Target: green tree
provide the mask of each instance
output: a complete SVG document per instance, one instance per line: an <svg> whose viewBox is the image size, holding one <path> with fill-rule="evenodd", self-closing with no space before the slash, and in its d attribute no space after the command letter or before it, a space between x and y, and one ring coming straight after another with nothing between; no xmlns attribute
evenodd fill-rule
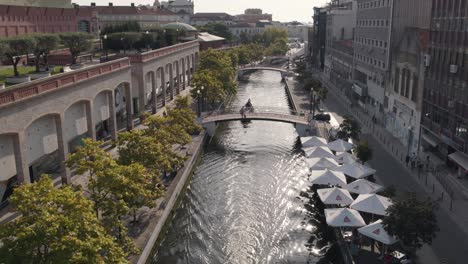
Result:
<svg viewBox="0 0 468 264"><path fill-rule="evenodd" d="M356 121L348 117L345 117L345 118L340 125L337 133L337 137L344 140L348 140L349 138L358 139L361 131L360 126Z"/></svg>
<svg viewBox="0 0 468 264"><path fill-rule="evenodd" d="M228 52L210 49L209 50L202 52L200 56L199 69L201 71L207 70L211 76L212 76L217 80L222 83L222 88L226 94L231 94L235 93L236 89L236 85L234 81L236 74L236 69L233 67L231 59Z"/></svg>
<svg viewBox="0 0 468 264"><path fill-rule="evenodd" d="M286 30L277 28L270 27L265 30L262 35L263 43L265 47L268 47L273 45L279 41L286 43L287 43L288 39L288 33ZM284 53L288 52L286 50Z"/></svg>
<svg viewBox="0 0 468 264"><path fill-rule="evenodd" d="M22 215L17 219L0 226L0 262L7 263L129 263L122 249L115 243L113 238L107 233L93 212L92 205L82 194L81 190L74 189L70 186L55 188L50 178L45 175L37 182L20 186L15 190L10 199L11 205Z"/></svg>
<svg viewBox="0 0 468 264"><path fill-rule="evenodd" d="M92 42L91 44L92 36L91 34L80 32L74 32L72 33L66 33L60 34L60 36L61 40L64 45L64 46L68 48L71 54L72 58L72 64L76 64L77 63L77 59L80 54L81 53L90 50L92 47Z"/></svg>
<svg viewBox="0 0 468 264"><path fill-rule="evenodd" d="M120 32L116 33L113 33L108 35L107 43L107 47L112 50L123 50L125 55L127 50L131 50L136 47L135 46L142 38L144 34L142 34L138 32ZM145 45L143 44L139 43L141 44L139 45Z"/></svg>
<svg viewBox="0 0 468 264"><path fill-rule="evenodd" d="M233 38L233 36L230 30L229 31L229 27L224 24L218 23L209 23L206 25L198 28L199 32L204 32L204 31L209 33L226 39L228 42L232 42Z"/></svg>
<svg viewBox="0 0 468 264"><path fill-rule="evenodd" d="M39 72L41 58L46 66L47 64L48 66L48 56L50 52L57 48L60 41L60 38L55 34L39 34L35 35L32 36L35 40L35 44L33 50L32 50L35 57L35 62L36 72Z"/></svg>
<svg viewBox="0 0 468 264"><path fill-rule="evenodd" d="M288 51L288 49L287 40L281 39L276 39L273 44L268 47L265 52L267 56L281 56L285 55Z"/></svg>
<svg viewBox="0 0 468 264"><path fill-rule="evenodd" d="M204 87L203 95L197 95L197 89L192 89L191 94L192 98L197 98L197 100L199 96L204 96L208 103L213 105L218 102L222 102L226 97L227 93L223 87L223 83L209 70L198 70L192 77L192 85L195 87Z"/></svg>
<svg viewBox="0 0 468 264"><path fill-rule="evenodd" d="M121 190L126 190L121 192L123 200L132 212L133 218L133 222L137 223L137 210L143 206L154 207L156 204L156 199L162 197L165 192L160 184L158 189L153 187L153 177L141 164L135 163L127 166L120 166L120 171L119 173L123 179L120 183L123 184L118 188Z"/></svg>
<svg viewBox="0 0 468 264"><path fill-rule="evenodd" d="M364 142L360 142L356 148L356 155L363 164L372 159L372 150L369 146L369 145L367 141L362 141Z"/></svg>
<svg viewBox="0 0 468 264"><path fill-rule="evenodd" d="M175 126L178 125L188 134L192 135L197 134L203 129L196 121L196 116L190 107L190 99L188 96L182 97L178 96L175 101L175 108L168 110L167 118L169 125Z"/></svg>
<svg viewBox="0 0 468 264"><path fill-rule="evenodd" d="M439 230L435 213L435 206L431 200L427 199L423 201L419 201L413 193L402 199L398 200L391 206L387 210L388 215L383 220L383 224L386 231L397 238L406 246L413 250L419 249L424 243L431 244L436 235Z"/></svg>
<svg viewBox="0 0 468 264"><path fill-rule="evenodd" d="M29 36L17 36L19 37L7 38L2 41L5 43L6 48L4 51L4 55L10 62L13 66L14 72L14 76L18 77L19 75L18 69L18 65L22 57L23 56L28 54L32 51L35 44L35 39Z"/></svg>
<svg viewBox="0 0 468 264"><path fill-rule="evenodd" d="M123 199L127 192L127 187L125 187L128 182L122 173L123 168L107 153L99 147L104 143L101 141L94 141L91 139L84 139L83 146L78 147L75 153L71 154L65 162L68 167L75 170L75 173L86 175L88 180L86 191L89 198L93 203L96 216L101 219L106 229L115 237L117 241L124 249L126 253L131 254L136 253L137 249L130 238L128 237L127 230L121 220L122 216L129 214L129 204Z"/></svg>

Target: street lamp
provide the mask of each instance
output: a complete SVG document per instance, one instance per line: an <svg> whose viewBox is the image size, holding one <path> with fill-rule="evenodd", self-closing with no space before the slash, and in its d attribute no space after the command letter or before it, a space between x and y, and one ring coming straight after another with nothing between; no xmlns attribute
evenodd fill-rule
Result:
<svg viewBox="0 0 468 264"><path fill-rule="evenodd" d="M201 111L203 111L204 105L204 93L203 95L204 90L204 86L201 86L200 90L201 88Z"/></svg>
<svg viewBox="0 0 468 264"><path fill-rule="evenodd" d="M103 45L104 53L105 51L106 62L108 61L108 57L107 46L107 39L108 37L106 33L103 37L104 41L102 45Z"/></svg>
<svg viewBox="0 0 468 264"><path fill-rule="evenodd" d="M310 112L312 115L312 119L314 119L315 113L315 102L316 104L315 92L312 88L310 94Z"/></svg>
<svg viewBox="0 0 468 264"><path fill-rule="evenodd" d="M201 115L201 111L200 100L201 94L200 90L197 90L197 109L198 111L197 112L199 118Z"/></svg>
<svg viewBox="0 0 468 264"><path fill-rule="evenodd" d="M149 51L150 50L149 45L147 42L146 45L147 51ZM149 36L149 31L147 31L144 33L148 36ZM146 39L148 42L148 38Z"/></svg>

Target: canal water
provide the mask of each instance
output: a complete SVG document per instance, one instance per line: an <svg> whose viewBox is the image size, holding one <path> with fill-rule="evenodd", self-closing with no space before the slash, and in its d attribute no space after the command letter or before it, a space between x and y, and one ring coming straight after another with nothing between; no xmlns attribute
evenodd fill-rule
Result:
<svg viewBox="0 0 468 264"><path fill-rule="evenodd" d="M239 121L222 123L206 148L200 164L195 171L193 178L164 239L153 259L153 263L166 263L170 264L187 263L193 264L200 263L214 264L235 263L338 263L328 261L324 253L333 251L328 249L330 244L321 213L322 208L316 204L313 194L307 181L307 171L298 141L298 136L292 124L258 121L243 124ZM286 110L290 108L286 92L279 73L266 71L259 71L250 75L248 82L240 83L237 95L231 104L239 108L250 98L254 107L259 106L282 108Z"/></svg>

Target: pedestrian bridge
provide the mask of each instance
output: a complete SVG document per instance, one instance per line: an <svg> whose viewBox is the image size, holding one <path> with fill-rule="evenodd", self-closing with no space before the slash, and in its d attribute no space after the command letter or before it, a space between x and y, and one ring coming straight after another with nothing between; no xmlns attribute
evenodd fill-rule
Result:
<svg viewBox="0 0 468 264"><path fill-rule="evenodd" d="M220 110L205 114L202 120L202 124L208 132L209 135L213 135L216 129L217 124L221 122L234 121L250 121L254 120L278 122L294 124L300 135L304 134L308 128L309 124L309 116L307 113L297 112L287 109L276 108L258 107L254 107L253 112L241 114L240 109L233 108Z"/></svg>
<svg viewBox="0 0 468 264"><path fill-rule="evenodd" d="M249 67L239 68L238 71L240 73L244 73L246 71L253 71L262 70L275 71L283 73L288 73L288 70L283 69L281 68L269 67L255 66L251 66L253 67Z"/></svg>

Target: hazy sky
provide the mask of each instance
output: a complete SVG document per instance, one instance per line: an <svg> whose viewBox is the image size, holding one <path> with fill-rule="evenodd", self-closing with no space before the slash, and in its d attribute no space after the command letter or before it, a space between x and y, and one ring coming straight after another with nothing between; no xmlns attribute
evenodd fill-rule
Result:
<svg viewBox="0 0 468 264"><path fill-rule="evenodd" d="M303 22L307 22L312 21L313 9L314 6L320 6L329 1L326 0L195 0L195 12L225 12L233 15L243 13L243 10L247 8L261 8L264 12L273 14L273 19L281 21L290 21L295 20ZM129 5L133 2L136 4L152 4L155 0L72 0L72 2L82 5L88 5L92 2L95 2L99 5L106 5L110 2L112 2L116 5Z"/></svg>

